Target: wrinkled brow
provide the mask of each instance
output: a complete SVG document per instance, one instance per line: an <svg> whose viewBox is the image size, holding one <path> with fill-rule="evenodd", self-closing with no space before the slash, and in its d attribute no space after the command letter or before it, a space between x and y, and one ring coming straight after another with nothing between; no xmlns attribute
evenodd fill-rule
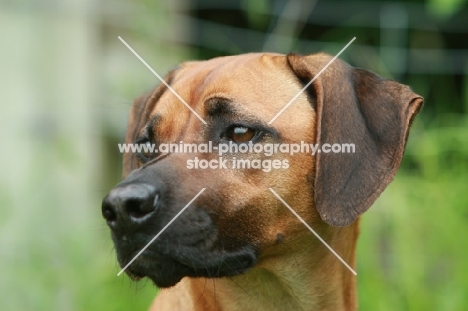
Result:
<svg viewBox="0 0 468 311"><path fill-rule="evenodd" d="M239 113L239 109L236 108L237 104L236 104L231 100L226 98L220 97L215 97L208 99L205 103L205 107L207 115L211 117L219 115L232 115L238 113Z"/></svg>

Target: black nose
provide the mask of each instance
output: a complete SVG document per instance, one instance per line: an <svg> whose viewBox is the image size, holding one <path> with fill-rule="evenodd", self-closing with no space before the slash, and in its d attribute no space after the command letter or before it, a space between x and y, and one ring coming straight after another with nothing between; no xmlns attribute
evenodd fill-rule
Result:
<svg viewBox="0 0 468 311"><path fill-rule="evenodd" d="M156 209L159 201L159 194L155 186L144 183L131 183L124 185L118 186L112 190L103 200L102 205L102 215L106 220L111 229L116 230L120 228L124 228L127 230L132 229L146 221Z"/></svg>

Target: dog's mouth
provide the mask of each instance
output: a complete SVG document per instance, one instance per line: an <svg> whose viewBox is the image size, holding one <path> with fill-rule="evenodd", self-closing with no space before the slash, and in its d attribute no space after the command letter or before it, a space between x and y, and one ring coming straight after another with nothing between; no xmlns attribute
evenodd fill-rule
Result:
<svg viewBox="0 0 468 311"><path fill-rule="evenodd" d="M134 281L139 281L145 277L145 275L143 274L141 274L133 269L129 268L125 270L126 274Z"/></svg>
<svg viewBox="0 0 468 311"><path fill-rule="evenodd" d="M134 261L125 271L128 276L134 281L139 281L145 277L147 277L152 280L155 285L161 288L170 287L178 283L182 278L188 274L190 270L189 267L175 261L164 258L148 258L148 256L142 255ZM125 266L122 262L120 266Z"/></svg>
<svg viewBox="0 0 468 311"><path fill-rule="evenodd" d="M176 256L162 256L158 254L141 254L125 271L132 280L138 281L145 277L151 279L155 285L161 288L170 287L175 285L184 277L196 277L219 278L241 274L255 265L257 258L256 252L250 246L234 252L204 253L197 256ZM129 261L128 259L119 263L124 267Z"/></svg>

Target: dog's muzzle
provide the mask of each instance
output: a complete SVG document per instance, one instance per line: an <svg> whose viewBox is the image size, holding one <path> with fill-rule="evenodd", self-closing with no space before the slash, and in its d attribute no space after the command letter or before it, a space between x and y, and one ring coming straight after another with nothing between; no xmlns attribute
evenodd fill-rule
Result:
<svg viewBox="0 0 468 311"><path fill-rule="evenodd" d="M125 271L133 279L137 280L145 276L149 277L159 287L173 286L185 276L198 277L221 277L239 274L254 265L257 259L256 248L245 241L235 241L224 235L216 223L217 213L212 211L213 205L220 206L223 202L216 202L209 196L200 195L179 217L175 217L196 193L193 189L184 188L176 174L165 165L163 170L157 164L140 169L134 170L128 177L109 192L102 202L102 214L111 230L118 260L122 267L126 266L140 251L148 245L144 252L137 257ZM157 239L147 245L159 233ZM166 229L166 224L175 219ZM226 247L227 244L236 246Z"/></svg>

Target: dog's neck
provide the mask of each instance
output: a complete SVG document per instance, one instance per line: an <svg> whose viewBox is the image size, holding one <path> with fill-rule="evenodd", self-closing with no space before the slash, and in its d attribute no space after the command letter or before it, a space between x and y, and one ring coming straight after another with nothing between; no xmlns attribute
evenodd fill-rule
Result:
<svg viewBox="0 0 468 311"><path fill-rule="evenodd" d="M171 307L178 306L178 310L208 311L213 310L225 311L271 310L357 310L355 276L340 261L310 233L307 241L297 241L304 244L299 249L297 243L292 249L285 241L284 246L291 251L280 251L281 255L268 255L259 259L258 265L244 274L229 278L213 279L200 278L196 279L187 278L182 280L177 286L160 292L151 310L166 310L160 302L167 303L171 300ZM355 267L355 250L359 228L358 220L352 226L341 228L331 228L328 232L322 232L326 241L351 267Z"/></svg>

